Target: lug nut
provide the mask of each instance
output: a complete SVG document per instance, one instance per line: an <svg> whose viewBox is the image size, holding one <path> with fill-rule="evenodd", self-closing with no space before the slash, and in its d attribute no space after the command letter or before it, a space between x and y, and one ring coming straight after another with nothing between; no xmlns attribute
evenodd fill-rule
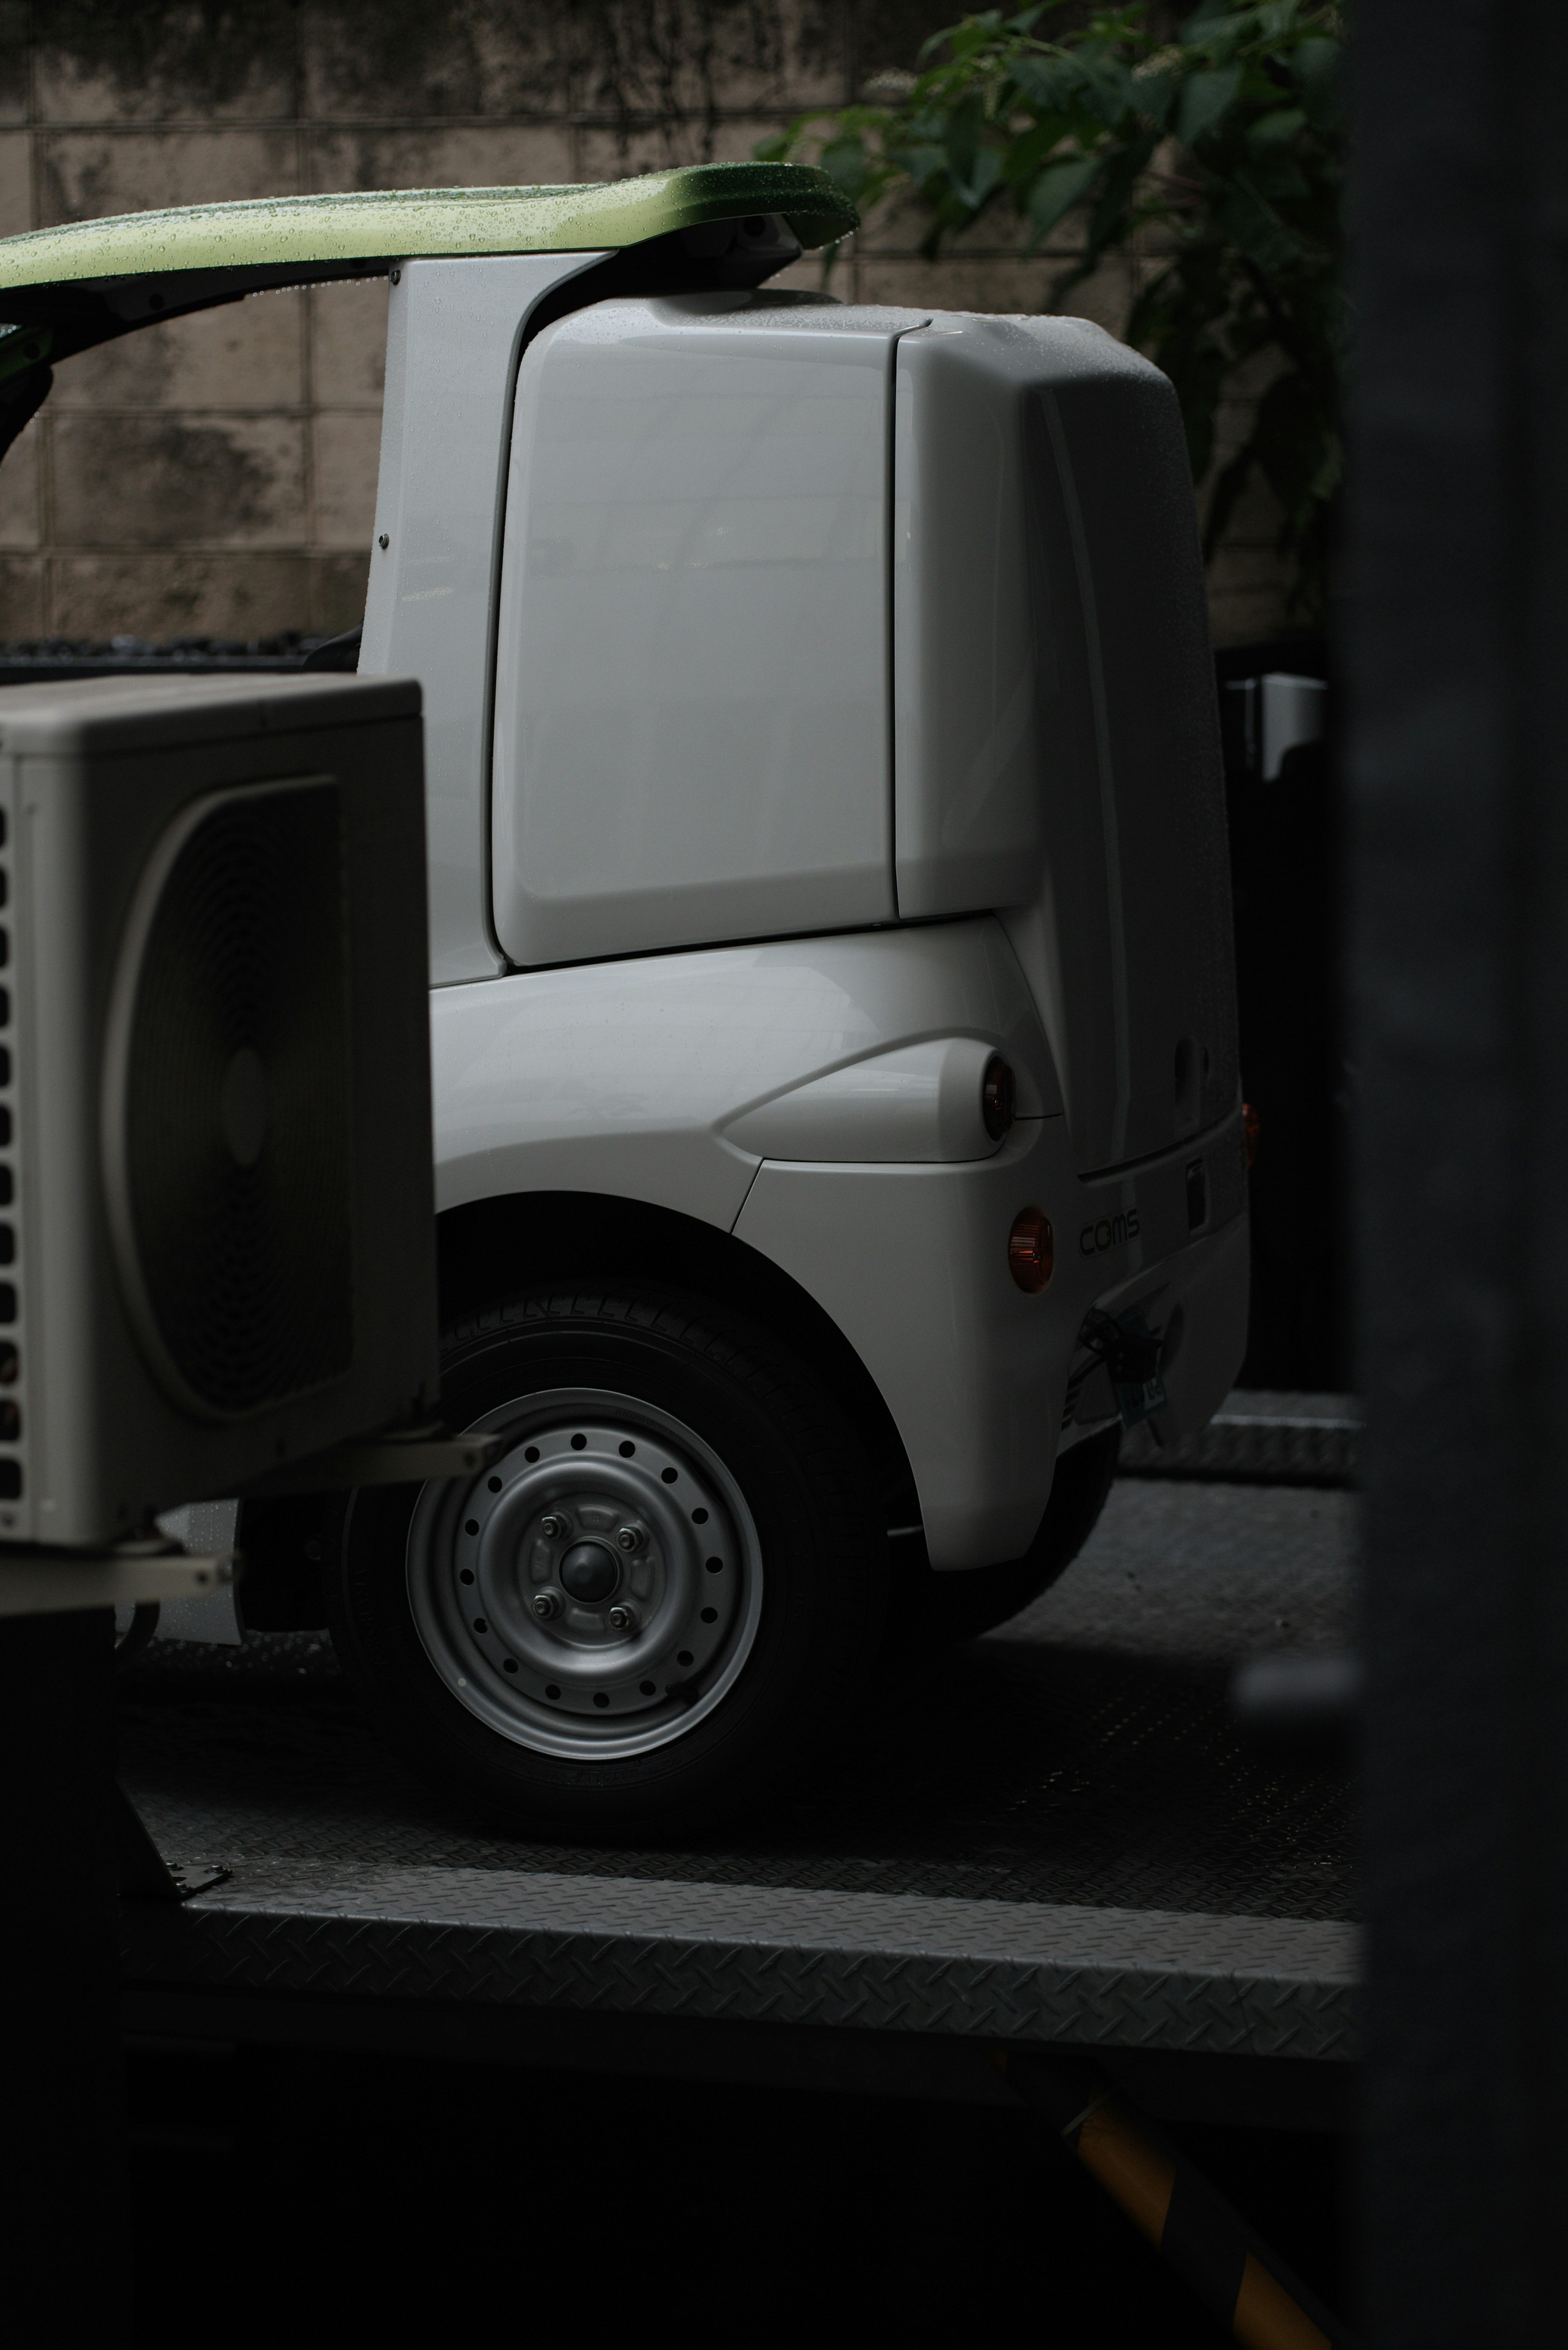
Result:
<svg viewBox="0 0 1568 2350"><path fill-rule="evenodd" d="M636 1630L638 1627L637 1612L628 1605L618 1604L609 1608L607 1620L611 1627L618 1632L628 1633Z"/></svg>
<svg viewBox="0 0 1568 2350"><path fill-rule="evenodd" d="M645 1538L643 1530L636 1524L628 1523L618 1528L615 1537L617 1546L624 1553L633 1552L640 1547Z"/></svg>
<svg viewBox="0 0 1568 2350"><path fill-rule="evenodd" d="M557 1513L551 1513L545 1515L540 1523L540 1533L545 1539L554 1540L565 1535L570 1531L568 1520Z"/></svg>
<svg viewBox="0 0 1568 2350"><path fill-rule="evenodd" d="M554 1590L543 1589L535 1594L531 1602L532 1611L539 1620L548 1620L556 1617L561 1611L561 1599Z"/></svg>

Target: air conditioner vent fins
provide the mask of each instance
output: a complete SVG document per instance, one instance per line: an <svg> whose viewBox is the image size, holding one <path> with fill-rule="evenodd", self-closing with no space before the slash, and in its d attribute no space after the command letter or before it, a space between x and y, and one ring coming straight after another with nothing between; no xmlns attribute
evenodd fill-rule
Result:
<svg viewBox="0 0 1568 2350"><path fill-rule="evenodd" d="M211 1418L239 1418L307 1393L348 1373L355 1349L348 974L345 965L345 857L339 790L328 777L209 795L182 812L146 868L123 946L110 1019L105 1137L112 1226L133 1322L149 1363L173 1400Z"/></svg>

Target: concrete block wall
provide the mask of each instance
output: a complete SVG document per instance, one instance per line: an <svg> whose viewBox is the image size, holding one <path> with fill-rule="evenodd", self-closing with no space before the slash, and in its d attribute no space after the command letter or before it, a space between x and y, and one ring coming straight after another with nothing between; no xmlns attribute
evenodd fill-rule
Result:
<svg viewBox="0 0 1568 2350"><path fill-rule="evenodd" d="M805 109L843 103L881 70L909 67L926 36L960 13L950 0L72 0L30 8L0 0L0 233L198 201L357 188L514 184L609 178L685 161L744 159L772 129ZM0 466L0 637L264 635L288 628L335 630L354 625L363 606L379 440L385 285L352 284L265 296L147 331L61 364L47 405ZM936 265L921 260L910 207L888 205L836 264L832 289L846 298L970 308L1036 310L1072 246L1069 234L1044 257L1026 255L1005 226L984 229ZM1227 639L1267 631L1280 611L1269 515L1255 507L1239 527L1212 582L1216 633ZM1080 291L1072 307L1118 328L1142 263L1117 263ZM782 282L815 286L821 270L807 260Z"/></svg>

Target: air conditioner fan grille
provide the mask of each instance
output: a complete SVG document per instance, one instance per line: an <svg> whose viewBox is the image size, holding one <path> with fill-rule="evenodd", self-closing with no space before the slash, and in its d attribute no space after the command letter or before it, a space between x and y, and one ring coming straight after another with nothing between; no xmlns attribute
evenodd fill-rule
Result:
<svg viewBox="0 0 1568 2350"><path fill-rule="evenodd" d="M344 848L339 793L328 778L236 792L210 803L175 853L152 908L138 959L123 1076L123 1188L133 1259L133 1305L153 1365L185 1399L221 1416L248 1414L320 1387L348 1371L354 1349L348 1023Z"/></svg>

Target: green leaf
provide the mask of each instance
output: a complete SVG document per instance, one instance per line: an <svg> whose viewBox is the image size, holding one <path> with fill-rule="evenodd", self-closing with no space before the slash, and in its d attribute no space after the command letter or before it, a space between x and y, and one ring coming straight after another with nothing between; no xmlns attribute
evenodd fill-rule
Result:
<svg viewBox="0 0 1568 2350"><path fill-rule="evenodd" d="M1066 113L1073 110L1079 98L1083 78L1076 60L1062 57L1024 56L1012 62L1011 78L1027 103L1044 112Z"/></svg>
<svg viewBox="0 0 1568 2350"><path fill-rule="evenodd" d="M1028 197L1027 212L1035 232L1036 243L1048 234L1069 210L1085 196L1102 170L1102 159L1096 154L1054 165L1043 172Z"/></svg>
<svg viewBox="0 0 1568 2350"><path fill-rule="evenodd" d="M1116 242L1129 225L1127 210L1158 142L1158 134L1146 133L1141 140L1121 150L1111 161L1091 221L1088 242L1090 253L1096 256L1107 245Z"/></svg>
<svg viewBox="0 0 1568 2350"><path fill-rule="evenodd" d="M1298 266L1309 249L1256 190L1242 180L1236 182L1220 207L1220 225L1237 249L1266 276Z"/></svg>
<svg viewBox="0 0 1568 2350"><path fill-rule="evenodd" d="M981 210L995 191L1002 179L1002 158L995 149L987 148L981 150L969 180L961 185L955 182L954 192L961 203L973 212Z"/></svg>
<svg viewBox="0 0 1568 2350"><path fill-rule="evenodd" d="M1232 65L1217 70L1201 71L1189 77L1183 87L1179 103L1176 124L1176 134L1185 144L1193 145L1218 124L1236 98L1241 83L1241 68Z"/></svg>
<svg viewBox="0 0 1568 2350"><path fill-rule="evenodd" d="M857 203L868 174L868 161L862 140L857 135L832 141L824 148L819 158L820 166L844 192L852 203Z"/></svg>
<svg viewBox="0 0 1568 2350"><path fill-rule="evenodd" d="M975 168L985 122L984 99L978 93L973 93L954 109L949 121L944 145L950 169L955 182L965 183L971 178Z"/></svg>
<svg viewBox="0 0 1568 2350"><path fill-rule="evenodd" d="M1114 129L1127 111L1133 100L1133 81L1129 70L1112 56L1087 57L1083 60L1080 81L1081 99L1087 111L1109 129Z"/></svg>
<svg viewBox="0 0 1568 2350"><path fill-rule="evenodd" d="M1305 127L1306 116L1302 109L1295 108L1276 109L1255 120L1250 127L1247 133L1248 142L1255 148L1287 142Z"/></svg>
<svg viewBox="0 0 1568 2350"><path fill-rule="evenodd" d="M1299 12L1299 0L1267 0L1258 8L1256 16L1256 36L1264 46L1271 46L1282 40L1292 29Z"/></svg>
<svg viewBox="0 0 1568 2350"><path fill-rule="evenodd" d="M1002 169L1004 180L1023 195L1044 168L1050 154L1067 134L1070 126L1064 117L1054 116L1033 125L1012 141L1005 151Z"/></svg>
<svg viewBox="0 0 1568 2350"><path fill-rule="evenodd" d="M1293 568L1294 607L1321 610L1340 469L1339 380L1349 341L1348 306L1338 280L1345 168L1343 43L1334 35L1348 0L1182 0L1180 31L1150 30L1141 0L1038 0L1010 16L990 8L934 36L902 101L805 115L764 143L763 153L819 161L863 209L898 185L910 191L922 215L921 252L933 258L1005 189L1039 246L1076 205L1085 208L1074 257L1043 272L1042 307L1055 307L1114 251L1145 258L1140 232L1158 222L1163 239L1124 332L1170 376L1180 407L1195 477L1206 483L1205 544L1212 553L1246 484L1265 478L1281 504L1280 547ZM1220 421L1240 401L1248 414L1247 441L1213 475ZM1174 133L1185 150L1166 167L1160 145ZM1271 390L1262 403L1249 395L1260 366Z"/></svg>
<svg viewBox="0 0 1568 2350"><path fill-rule="evenodd" d="M1203 41L1220 22L1230 18L1234 13L1231 0L1199 0L1199 4L1181 28L1179 38L1186 46Z"/></svg>
<svg viewBox="0 0 1568 2350"><path fill-rule="evenodd" d="M1233 170L1231 175L1239 184L1243 183L1274 205L1302 201L1310 197L1310 184L1291 150L1275 145L1253 151L1243 167Z"/></svg>
<svg viewBox="0 0 1568 2350"><path fill-rule="evenodd" d="M1293 55L1293 74L1305 110L1314 129L1326 135L1339 129L1345 113L1342 47L1337 41L1315 36L1299 43Z"/></svg>
<svg viewBox="0 0 1568 2350"><path fill-rule="evenodd" d="M922 190L939 174L945 176L948 171L948 162L945 151L941 147L929 144L906 146L889 146L888 161L899 171L904 172Z"/></svg>
<svg viewBox="0 0 1568 2350"><path fill-rule="evenodd" d="M1156 73L1134 73L1129 97L1130 103L1139 115L1163 125L1168 116L1178 88L1177 77L1170 69Z"/></svg>

